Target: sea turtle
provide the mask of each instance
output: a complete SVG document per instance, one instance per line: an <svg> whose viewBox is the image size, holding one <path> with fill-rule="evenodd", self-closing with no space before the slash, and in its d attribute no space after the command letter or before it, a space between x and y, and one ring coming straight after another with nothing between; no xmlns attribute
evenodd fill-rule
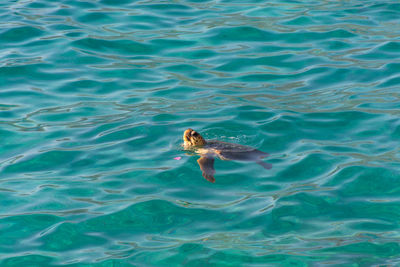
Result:
<svg viewBox="0 0 400 267"><path fill-rule="evenodd" d="M204 178L213 183L215 182L214 173L215 175L214 162L214 158L218 157L223 160L253 161L257 163L266 169L269 169L273 166L260 160L270 155L269 154L248 146L214 140L206 140L197 132L190 128L184 132L183 137L184 142L183 146L185 150L189 150L193 151L201 156L197 161L202 172Z"/></svg>

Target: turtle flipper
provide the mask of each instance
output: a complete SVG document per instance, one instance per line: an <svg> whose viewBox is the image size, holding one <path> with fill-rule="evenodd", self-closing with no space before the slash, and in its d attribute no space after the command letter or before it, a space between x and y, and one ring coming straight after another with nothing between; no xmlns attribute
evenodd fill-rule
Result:
<svg viewBox="0 0 400 267"><path fill-rule="evenodd" d="M261 161L256 161L256 163L260 165L264 168L268 170L272 168L272 164Z"/></svg>
<svg viewBox="0 0 400 267"><path fill-rule="evenodd" d="M215 158L202 156L197 161L199 165L202 172L203 177L210 182L213 183L215 182L214 173L215 175L214 163L214 159Z"/></svg>
<svg viewBox="0 0 400 267"><path fill-rule="evenodd" d="M237 152L217 151L218 154L221 159L229 160L248 161L258 161L263 158L267 157L270 154L257 150L250 150L252 151Z"/></svg>
<svg viewBox="0 0 400 267"><path fill-rule="evenodd" d="M238 152L224 152L219 151L218 154L219 157L224 160L228 160L249 161L253 161L260 165L264 168L268 170L272 168L272 164L261 161L261 159L266 157L270 154L257 150L252 150L254 151Z"/></svg>

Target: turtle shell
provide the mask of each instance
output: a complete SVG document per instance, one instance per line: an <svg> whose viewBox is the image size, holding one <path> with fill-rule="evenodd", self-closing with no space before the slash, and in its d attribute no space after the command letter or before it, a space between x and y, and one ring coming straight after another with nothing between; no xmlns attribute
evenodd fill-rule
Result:
<svg viewBox="0 0 400 267"><path fill-rule="evenodd" d="M231 143L221 141L213 140L209 140L203 148L211 148L218 152L219 155L226 159L231 160L240 160L249 161L258 160L262 158L267 157L269 154L256 149L252 147Z"/></svg>

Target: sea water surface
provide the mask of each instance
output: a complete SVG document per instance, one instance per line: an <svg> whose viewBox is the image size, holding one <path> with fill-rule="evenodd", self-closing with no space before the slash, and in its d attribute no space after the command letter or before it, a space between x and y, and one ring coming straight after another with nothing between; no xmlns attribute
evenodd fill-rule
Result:
<svg viewBox="0 0 400 267"><path fill-rule="evenodd" d="M400 266L400 117L400 3L396 1L349 0L345 1L224 1L180 0L171 1L91 0L3 0L0 7L0 266ZM197 164L197 156L187 153L180 147L183 131L190 126L208 138L251 146L271 154L265 161L273 165L268 171L254 163L215 160L216 180L214 184L204 179Z"/></svg>

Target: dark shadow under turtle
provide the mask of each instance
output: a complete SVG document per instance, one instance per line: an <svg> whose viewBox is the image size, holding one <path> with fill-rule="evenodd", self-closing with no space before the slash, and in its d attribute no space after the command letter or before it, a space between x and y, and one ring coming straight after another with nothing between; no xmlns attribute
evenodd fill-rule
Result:
<svg viewBox="0 0 400 267"><path fill-rule="evenodd" d="M214 173L215 175L214 162L215 157L218 157L223 160L253 161L260 165L266 169L271 169L272 165L268 163L263 162L262 159L270 155L269 154L248 146L214 140L210 140L206 141L199 133L189 128L184 132L183 137L184 143L183 145L185 150L193 151L201 156L197 161L202 171L202 174L204 178L213 183L215 182Z"/></svg>

